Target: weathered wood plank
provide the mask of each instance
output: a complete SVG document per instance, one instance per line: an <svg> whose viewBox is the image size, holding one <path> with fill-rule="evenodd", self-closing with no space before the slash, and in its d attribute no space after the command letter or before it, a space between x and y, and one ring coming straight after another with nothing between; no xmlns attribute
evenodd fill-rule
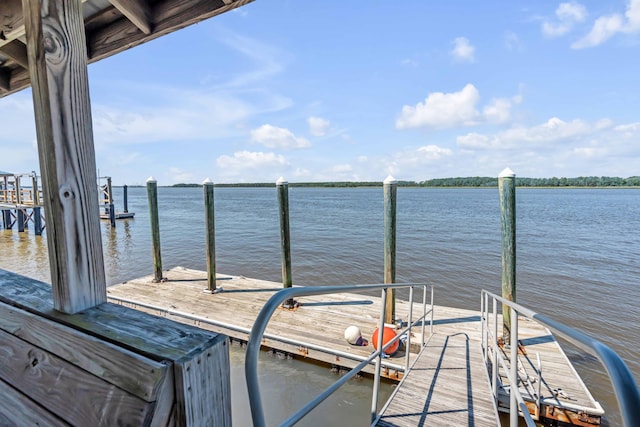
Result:
<svg viewBox="0 0 640 427"><path fill-rule="evenodd" d="M229 338L220 335L175 363L176 379L177 416L177 425L192 426L224 426L231 425L231 415L230 408L231 390L229 372L230 368L229 353ZM211 387L212 383L215 387Z"/></svg>
<svg viewBox="0 0 640 427"><path fill-rule="evenodd" d="M7 56L12 59L18 64L24 68L28 68L28 62L26 45L19 40L13 40L5 45L0 47L0 51Z"/></svg>
<svg viewBox="0 0 640 427"><path fill-rule="evenodd" d="M10 76L8 72L0 69L0 91L4 91L7 92L11 89L10 80Z"/></svg>
<svg viewBox="0 0 640 427"><path fill-rule="evenodd" d="M108 0L113 5L124 15L141 31L147 35L151 33L151 27L150 18L151 12L148 5L145 0Z"/></svg>
<svg viewBox="0 0 640 427"><path fill-rule="evenodd" d="M0 45L5 44L24 34L24 30L22 8L21 0L3 0L2 5L2 11L0 14L0 31L2 34L2 38L0 38Z"/></svg>
<svg viewBox="0 0 640 427"><path fill-rule="evenodd" d="M153 405L126 392L47 352L4 331L0 331L0 364L3 368L0 372L0 378L18 390L26 393L46 409L56 414L67 422L74 425L110 426L122 424L143 425L153 410Z"/></svg>
<svg viewBox="0 0 640 427"><path fill-rule="evenodd" d="M27 397L0 379L0 426L14 426L25 425L55 427L67 427L69 424L47 411Z"/></svg>
<svg viewBox="0 0 640 427"><path fill-rule="evenodd" d="M106 27L98 28L88 35L88 52L91 62L102 59L143 43L225 12L248 3L254 0L240 0L227 5L222 0L216 0L196 3L185 0L169 0L158 3L155 7L151 20L153 25L153 31L147 35L141 33L135 25L126 19L119 20Z"/></svg>
<svg viewBox="0 0 640 427"><path fill-rule="evenodd" d="M118 387L123 389L148 402L156 401L158 391L164 385L165 377L170 376L170 368L168 364L154 361L64 326L18 309L12 308L4 303L0 303L0 329L41 348Z"/></svg>
<svg viewBox="0 0 640 427"><path fill-rule="evenodd" d="M86 47L83 18L80 1L50 2L42 0L23 0L23 6L28 48L29 70L32 84L40 165L47 216L48 248L55 308L66 313L73 313L106 302L106 287L97 200L95 157L88 83Z"/></svg>
<svg viewBox="0 0 640 427"><path fill-rule="evenodd" d="M49 285L42 282L12 273L4 270L0 270L0 301L12 306L16 306L49 319L88 333L157 361L169 360L174 361L211 339L211 333L195 327L176 323L164 318L151 315L115 304L107 303L73 315L67 315L54 310Z"/></svg>

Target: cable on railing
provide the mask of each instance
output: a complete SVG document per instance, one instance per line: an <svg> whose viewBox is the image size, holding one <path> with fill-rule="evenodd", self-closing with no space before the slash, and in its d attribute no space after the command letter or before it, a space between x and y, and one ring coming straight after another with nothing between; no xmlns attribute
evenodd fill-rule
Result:
<svg viewBox="0 0 640 427"><path fill-rule="evenodd" d="M626 427L640 426L640 391L633 375L623 359L611 348L586 334L559 322L485 290L481 290L483 294L487 294L492 299L501 303L503 307L507 306L518 314L540 323L546 327L553 333L563 338L584 351L596 357L603 366L612 384L624 424ZM480 319L485 322L488 313L483 312ZM516 350L515 364L517 367L517 339L515 344ZM538 359L539 371L539 378L541 378L541 365ZM510 406L510 412L514 412L516 407ZM485 304L481 304L484 311L488 309ZM513 370L514 361L512 356L511 370ZM495 348L496 344L495 339L491 345ZM538 400L541 400L540 391L538 391ZM510 383L514 384L514 379L510 377ZM517 336L517 328L513 328L516 336ZM502 355L497 354L503 363ZM497 391L494 384L494 391L497 397ZM517 319L517 315L514 315L512 320ZM512 342L512 355L514 350ZM512 386L510 390L516 390ZM517 377L515 382L517 386Z"/></svg>

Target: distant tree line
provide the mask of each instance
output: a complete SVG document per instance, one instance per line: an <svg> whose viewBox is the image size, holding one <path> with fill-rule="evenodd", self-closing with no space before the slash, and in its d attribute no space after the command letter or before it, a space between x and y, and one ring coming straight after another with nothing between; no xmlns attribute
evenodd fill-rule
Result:
<svg viewBox="0 0 640 427"><path fill-rule="evenodd" d="M521 187L640 187L640 176L634 176L627 178L596 176L581 177L574 178L558 177L546 178L536 178L516 177L516 186ZM498 179L494 177L457 177L453 178L443 178L420 181L398 181L398 187L473 187L478 188L498 186ZM342 182L324 182L290 183L289 187L342 188L371 187L381 187L383 182L360 182L344 181ZM275 183L236 183L234 184L216 184L216 187L274 187ZM181 184L173 184L173 187L200 187L201 184Z"/></svg>

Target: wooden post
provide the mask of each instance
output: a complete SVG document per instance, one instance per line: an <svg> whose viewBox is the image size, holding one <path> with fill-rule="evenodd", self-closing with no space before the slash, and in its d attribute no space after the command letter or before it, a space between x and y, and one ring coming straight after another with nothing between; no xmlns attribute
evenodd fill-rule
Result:
<svg viewBox="0 0 640 427"><path fill-rule="evenodd" d="M390 174L384 181L383 185L384 201L384 283L387 284L395 283L396 269L396 206L397 182ZM385 316L388 323L395 323L395 289L392 289L389 296L386 301Z"/></svg>
<svg viewBox="0 0 640 427"><path fill-rule="evenodd" d="M153 282L160 282L163 280L162 273L162 265L161 254L160 237L158 211L157 190L157 182L154 177L149 177L146 182L150 216L154 265L154 277Z"/></svg>
<svg viewBox="0 0 640 427"><path fill-rule="evenodd" d="M36 205L33 209L33 215L34 225L35 235L39 236L42 235L42 226L41 207Z"/></svg>
<svg viewBox="0 0 640 427"><path fill-rule="evenodd" d="M292 287L291 254L290 245L289 214L288 193L288 183L282 176L276 182L277 192L278 194L281 238L282 260L282 270L283 288L288 288ZM283 307L291 308L295 307L295 302L293 299L289 299L283 303Z"/></svg>
<svg viewBox="0 0 640 427"><path fill-rule="evenodd" d="M33 198L33 202L34 206L39 206L41 202L40 200L39 193L38 178L34 170L32 177Z"/></svg>
<svg viewBox="0 0 640 427"><path fill-rule="evenodd" d="M498 180L500 203L501 232L502 250L502 297L511 301L516 301L516 227L515 182L515 175L508 167L500 173ZM505 343L509 342L511 327L511 311L508 307L503 307L503 336Z"/></svg>
<svg viewBox="0 0 640 427"><path fill-rule="evenodd" d="M18 231L20 232L24 232L25 228L25 219L24 210L21 208L19 206L16 210L16 219L18 227Z"/></svg>
<svg viewBox="0 0 640 427"><path fill-rule="evenodd" d="M214 206L214 184L208 177L203 183L205 207L206 242L207 270L207 274L208 288L205 290L212 293L216 292L216 272L215 249L215 229Z"/></svg>
<svg viewBox="0 0 640 427"><path fill-rule="evenodd" d="M111 177L107 177L107 191L109 202L108 206L109 212L109 218L111 227L115 227L116 226L115 215L115 211L113 198L112 183Z"/></svg>
<svg viewBox="0 0 640 427"><path fill-rule="evenodd" d="M125 184L123 187L123 194L124 208L123 212L126 213L128 213L128 186Z"/></svg>
<svg viewBox="0 0 640 427"><path fill-rule="evenodd" d="M34 106L39 157L48 223L48 247L54 304L55 309L68 313L73 313L106 302L106 287L97 198L95 158L87 68L87 52L84 22L80 0L69 1L22 0L30 77Z"/></svg>

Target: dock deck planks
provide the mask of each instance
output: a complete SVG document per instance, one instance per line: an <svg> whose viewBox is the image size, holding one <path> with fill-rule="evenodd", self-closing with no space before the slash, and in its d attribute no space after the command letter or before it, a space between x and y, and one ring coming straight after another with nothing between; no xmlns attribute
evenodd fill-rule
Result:
<svg viewBox="0 0 640 427"><path fill-rule="evenodd" d="M473 426L478 427L499 425L499 420L491 392L479 342L471 340L466 333L442 334L436 333L432 338L386 410L377 425L382 427L401 426L413 427L422 425L437 426Z"/></svg>
<svg viewBox="0 0 640 427"><path fill-rule="evenodd" d="M280 283L220 274L216 285L224 291L214 294L202 292L207 286L207 272L177 267L163 272L168 281L161 283L152 283L152 274L107 288L108 296L114 303L122 299L135 302L124 305L228 335L236 339L246 341L257 314L272 294L283 288ZM435 412L457 410L457 416L479 425L488 417L490 424L495 426L495 415L478 399L491 401L492 397L480 350L481 328L479 311L461 309L436 305L434 311L434 335L421 360L407 380L412 378L422 386L423 390L410 386L406 392L414 392L414 397L401 398L408 402L414 399L430 421L435 419ZM345 293L300 298L301 306L296 310L277 310L265 333L295 341L297 345L281 342L276 339L265 338L262 344L277 351L287 352L300 357L348 368L354 367L358 362L331 352L342 352L365 359L374 349L370 346L364 347L350 346L344 339L344 329L353 324L360 328L364 337L370 340L380 312L380 297L361 294ZM533 321L520 318L519 335L527 353L520 355L522 377L535 377L536 353L540 353L543 369L542 393L543 399L550 409L570 405L591 408L586 412L596 414L601 410L578 375L555 339L545 328ZM395 356L384 360L388 367L386 377L401 378L405 355L399 351ZM448 409L441 408L436 392L453 399L462 389L463 403L448 402ZM397 300L396 315L407 322L409 302ZM448 369L441 369L433 382L434 357L442 355ZM384 420L388 425L414 425L401 423L399 415L392 420L389 407ZM465 377L458 377L465 369L472 374L471 391L464 392L468 382ZM420 328L415 328L412 337L412 350L419 341ZM554 389L562 389L571 399L564 399L554 396ZM203 318L219 324L217 325L186 318L184 314ZM429 389L423 389L432 382L436 385L431 400L427 402ZM414 319L421 316L421 303L414 303ZM532 391L521 388L524 396L533 400ZM304 345L316 345L329 351L318 351ZM416 291L416 300L422 301L421 291ZM441 289L435 288L435 302ZM410 354L411 363L416 359L417 354ZM477 415L471 415L468 411L471 406ZM502 392L499 400L503 402L506 394ZM150 305L157 309L146 308L142 305ZM373 372L372 365L365 372ZM466 425L457 421L453 425ZM457 350L465 350L461 356ZM448 337L447 347L443 347Z"/></svg>

